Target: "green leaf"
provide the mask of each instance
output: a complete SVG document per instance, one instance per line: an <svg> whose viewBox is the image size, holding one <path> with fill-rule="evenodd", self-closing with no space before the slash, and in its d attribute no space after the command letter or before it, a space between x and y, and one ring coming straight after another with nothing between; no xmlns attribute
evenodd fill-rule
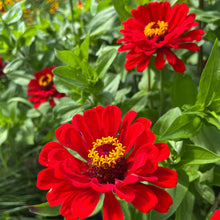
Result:
<svg viewBox="0 0 220 220"><path fill-rule="evenodd" d="M210 10L208 11L196 8L190 8L190 13L195 13L196 15L196 20L204 22L209 24L214 23L220 20L220 15L219 11Z"/></svg>
<svg viewBox="0 0 220 220"><path fill-rule="evenodd" d="M131 88L129 87L128 87L118 90L115 96L115 99L114 100L116 104L123 103L125 101L126 97L126 96L131 90Z"/></svg>
<svg viewBox="0 0 220 220"><path fill-rule="evenodd" d="M166 190L171 196L173 199L173 203L170 207L167 213L160 213L153 211L152 214L152 220L167 220L172 214L176 212L177 209L185 197L186 193L188 189L189 183L188 176L182 171L178 171L178 182L176 187L169 189Z"/></svg>
<svg viewBox="0 0 220 220"><path fill-rule="evenodd" d="M119 75L113 74L107 74L104 80L104 91L106 91L112 94L115 94L118 90L119 85L120 81L120 75L118 74Z"/></svg>
<svg viewBox="0 0 220 220"><path fill-rule="evenodd" d="M202 173L203 172L200 172L200 176L199 183L201 183L211 185L213 181L214 177L214 167L210 168L212 169L209 169L206 171Z"/></svg>
<svg viewBox="0 0 220 220"><path fill-rule="evenodd" d="M87 80L83 75L80 70L78 70L74 68L67 66L61 66L54 69L53 70L54 75L57 76L65 82L70 85L80 87L78 88L86 89L88 86Z"/></svg>
<svg viewBox="0 0 220 220"><path fill-rule="evenodd" d="M109 67L110 67L117 55L117 48L119 47L108 47L104 49L99 56L94 66L94 68L98 74L99 78L102 79L103 79Z"/></svg>
<svg viewBox="0 0 220 220"><path fill-rule="evenodd" d="M119 0L121 1L116 0L112 0L113 4L115 9L119 15L120 20L123 21L127 20L130 16L131 18L131 14L126 10L126 0Z"/></svg>
<svg viewBox="0 0 220 220"><path fill-rule="evenodd" d="M176 4L187 3L187 0L168 0L166 1L170 2L171 6L172 6Z"/></svg>
<svg viewBox="0 0 220 220"><path fill-rule="evenodd" d="M204 184L196 183L195 182L195 187L197 191L201 196L204 199L212 205L215 203L215 194L213 189L209 186Z"/></svg>
<svg viewBox="0 0 220 220"><path fill-rule="evenodd" d="M219 145L220 141L220 130L219 130L214 126L208 124L204 124L202 127L201 131L195 136L190 138L190 139L195 145L200 146L209 150L217 154L220 154L220 149Z"/></svg>
<svg viewBox="0 0 220 220"><path fill-rule="evenodd" d="M214 177L212 183L212 185L220 187L220 171L219 166L217 167L215 167L214 172Z"/></svg>
<svg viewBox="0 0 220 220"><path fill-rule="evenodd" d="M66 122L71 121L72 117L76 114L78 114L83 113L83 112L87 106L85 105L83 105L83 106L75 102L71 99L67 97L65 97L59 100L61 101L55 106L54 106L53 110L54 116L55 118L59 118L61 119L61 123L65 123Z"/></svg>
<svg viewBox="0 0 220 220"><path fill-rule="evenodd" d="M56 216L60 215L60 206L51 207L50 208L49 203L43 203L41 204L28 206L30 212L40 215L45 216Z"/></svg>
<svg viewBox="0 0 220 220"><path fill-rule="evenodd" d="M135 110L133 111L139 112L147 108L146 107L146 106L149 101L148 102L148 97L146 91L140 91L130 98L125 99L124 102L123 102L119 104L122 111L122 112L126 112L130 110Z"/></svg>
<svg viewBox="0 0 220 220"><path fill-rule="evenodd" d="M90 65L86 60L82 60L84 61L81 61L80 66L82 70L83 74L88 81L90 81L90 83L94 83L98 80L97 78L97 74L96 70L92 67Z"/></svg>
<svg viewBox="0 0 220 220"><path fill-rule="evenodd" d="M90 32L90 36L94 36L106 31L112 31L112 29L116 27L116 24L115 24L118 19L118 16L116 12L113 7L109 7L109 8L102 10L98 13L96 15L91 21L88 26L88 32Z"/></svg>
<svg viewBox="0 0 220 220"><path fill-rule="evenodd" d="M19 58L17 58L8 63L4 69L5 74L6 73L9 73L13 71L18 69L23 63L23 60Z"/></svg>
<svg viewBox="0 0 220 220"><path fill-rule="evenodd" d="M89 52L89 47L90 39L89 34L87 37L80 46L80 48L81 58L87 61L88 60Z"/></svg>
<svg viewBox="0 0 220 220"><path fill-rule="evenodd" d="M199 91L197 99L197 104L200 104L205 107L209 104L214 94L214 98L216 99L220 98L220 85L219 87L220 81L220 57L218 45L218 41L216 40L213 47L212 51L207 62L202 74L199 86Z"/></svg>
<svg viewBox="0 0 220 220"><path fill-rule="evenodd" d="M176 107L176 108L171 109L167 112L161 117L159 119L154 125L152 130L153 130L154 133L161 136L171 125L175 120L177 118L180 116L181 116L182 112L181 112L180 108Z"/></svg>
<svg viewBox="0 0 220 220"><path fill-rule="evenodd" d="M3 19L5 23L10 24L14 23L20 20L22 16L23 12L21 7L21 3L17 2L19 3L14 4L2 17L2 19Z"/></svg>
<svg viewBox="0 0 220 220"><path fill-rule="evenodd" d="M215 126L220 130L220 115L211 115L207 117L206 116L206 120L211 124Z"/></svg>
<svg viewBox="0 0 220 220"><path fill-rule="evenodd" d="M212 100L211 104L209 105L208 109L215 112L216 114L219 113L220 113L220 98L218 99L216 99Z"/></svg>
<svg viewBox="0 0 220 220"><path fill-rule="evenodd" d="M185 138L189 138L196 135L201 129L202 125L202 120L197 116L193 114L183 114L175 119L168 129L162 134L161 139L162 140L166 139L177 140Z"/></svg>
<svg viewBox="0 0 220 220"><path fill-rule="evenodd" d="M4 127L0 127L0 146L5 142L8 136L8 128Z"/></svg>
<svg viewBox="0 0 220 220"><path fill-rule="evenodd" d="M16 70L14 70L8 74L7 77L12 81L17 84L21 85L22 86L27 86L30 81L32 78L32 76L28 74L25 74L24 71Z"/></svg>
<svg viewBox="0 0 220 220"><path fill-rule="evenodd" d="M180 107L184 105L185 104L193 105L195 103L197 94L197 89L192 80L191 76L186 74L182 74L176 73L174 81L172 85L171 94L171 102L173 107Z"/></svg>
<svg viewBox="0 0 220 220"><path fill-rule="evenodd" d="M59 51L61 50L55 50L56 55L62 62L71 66L72 67L74 67L78 65L80 61L80 58L79 60L78 56L75 55L74 52L73 52L69 50Z"/></svg>
<svg viewBox="0 0 220 220"><path fill-rule="evenodd" d="M32 118L36 118L41 116L41 112L38 112L40 111L34 108L29 110L28 110L26 114L27 117Z"/></svg>
<svg viewBox="0 0 220 220"><path fill-rule="evenodd" d="M23 46L24 43L24 41L26 46L30 46L30 45L34 40L35 39L34 36L36 36L37 32L36 28L34 27L28 27L24 33L18 38L17 42L17 46L19 47Z"/></svg>
<svg viewBox="0 0 220 220"><path fill-rule="evenodd" d="M188 191L187 192L182 202L178 208L176 213L175 220L192 220L193 207L194 205L195 199L195 195L192 195L194 194Z"/></svg>
<svg viewBox="0 0 220 220"><path fill-rule="evenodd" d="M180 153L181 159L180 163L177 165L181 166L196 165L197 165L213 163L220 161L220 156L202 147L193 145L184 145Z"/></svg>
<svg viewBox="0 0 220 220"><path fill-rule="evenodd" d="M200 172L197 170L190 168L192 169L188 168L190 169L186 169L185 171L189 177L189 182L192 182L200 177Z"/></svg>
<svg viewBox="0 0 220 220"><path fill-rule="evenodd" d="M27 100L27 99L20 97L15 97L10 99L9 98L8 103L15 102L20 102L25 104L31 107L32 107L32 103Z"/></svg>
<svg viewBox="0 0 220 220"><path fill-rule="evenodd" d="M135 0L137 6L142 5L148 4L150 1L151 0Z"/></svg>

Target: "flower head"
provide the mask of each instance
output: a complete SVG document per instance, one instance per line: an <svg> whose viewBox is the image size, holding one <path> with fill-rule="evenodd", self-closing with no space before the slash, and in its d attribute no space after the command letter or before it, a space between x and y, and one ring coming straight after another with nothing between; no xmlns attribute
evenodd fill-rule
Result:
<svg viewBox="0 0 220 220"><path fill-rule="evenodd" d="M182 73L185 69L185 66L182 60L177 57L171 49L185 49L193 51L198 51L199 49L198 45L191 42L196 41L200 41L204 31L199 29L195 29L188 31L193 27L198 26L198 23L194 22L195 14L188 14L189 8L185 3L171 7L169 2L152 2L145 6L139 6L138 8L131 11L133 18L130 18L121 24L125 26L120 32L124 34L124 38L118 40L117 43L124 43L124 45L120 46L118 51L120 52L129 51L126 56L127 60L124 67L129 70L137 66L137 70L141 72L145 70L148 65L153 54L157 54L154 63L156 68L161 69L165 66L166 59L176 72Z"/></svg>
<svg viewBox="0 0 220 220"><path fill-rule="evenodd" d="M0 77L5 75L5 72L4 74L3 70L6 65L7 64L3 63L3 61L1 57L0 58Z"/></svg>
<svg viewBox="0 0 220 220"><path fill-rule="evenodd" d="M29 100L30 102L34 102L34 107L37 108L38 108L40 104L49 100L51 106L53 106L55 105L54 98L58 98L58 99L65 96L65 94L61 93L58 92L53 82L53 76L52 70L56 67L54 66L50 68L47 67L42 70L42 71L34 73L34 75L35 79L33 79L29 82L28 87L28 96L30 96Z"/></svg>
<svg viewBox="0 0 220 220"><path fill-rule="evenodd" d="M83 7L83 3L80 1L78 1L77 6L78 9L82 9Z"/></svg>
<svg viewBox="0 0 220 220"><path fill-rule="evenodd" d="M121 112L119 108L113 105L109 105L104 108L100 106L87 110L81 115L78 114L73 117L72 124L65 123L54 132L59 142L50 142L45 145L40 154L39 159L40 164L48 168L39 172L37 182L37 187L43 190L49 190L47 197L50 206L56 206L61 204L61 213L67 220L80 218L81 219L87 218L94 210L100 198L100 194L104 194L103 211L103 216L104 220L114 219L115 220L122 220L124 219L120 204L115 196L133 204L133 206L142 212L146 213L153 209L159 212L163 213L167 212L172 202L171 196L161 188L168 188L175 187L177 183L177 173L170 169L164 167L158 166L158 161L162 161L168 158L169 154L169 149L166 143L159 143L153 144L155 140L155 135L149 130L151 123L148 119L143 118L139 118L132 122L135 118L137 113L134 111L128 111L121 123ZM83 160L79 159L71 154L68 149L76 152Z"/></svg>

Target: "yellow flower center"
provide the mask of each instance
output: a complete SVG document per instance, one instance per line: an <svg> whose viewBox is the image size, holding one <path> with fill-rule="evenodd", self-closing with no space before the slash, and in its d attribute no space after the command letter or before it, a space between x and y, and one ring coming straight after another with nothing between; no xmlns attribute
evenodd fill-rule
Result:
<svg viewBox="0 0 220 220"><path fill-rule="evenodd" d="M52 75L48 73L40 77L39 81L38 81L40 86L45 87L49 85L50 83L51 85L52 79Z"/></svg>
<svg viewBox="0 0 220 220"><path fill-rule="evenodd" d="M120 161L121 158L124 157L125 151L125 146L122 145L117 138L114 138L109 136L107 137L103 137L100 139L96 139L95 143L94 141L93 144L93 148L90 150L89 151L88 157L91 158L92 165L95 166L104 168L108 169L110 167L114 168L117 162Z"/></svg>
<svg viewBox="0 0 220 220"><path fill-rule="evenodd" d="M154 38L155 36L160 37L164 36L167 32L168 28L168 23L163 21L158 21L156 22L151 22L147 24L144 30L144 33L147 38L150 39Z"/></svg>

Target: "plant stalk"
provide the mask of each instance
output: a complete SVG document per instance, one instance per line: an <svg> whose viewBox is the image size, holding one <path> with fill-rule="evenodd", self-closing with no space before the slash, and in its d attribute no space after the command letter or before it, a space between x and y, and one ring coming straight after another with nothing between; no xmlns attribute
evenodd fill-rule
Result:
<svg viewBox="0 0 220 220"><path fill-rule="evenodd" d="M149 66L148 69L148 90L147 88L148 94L151 90L151 72ZM149 97L149 105L150 109L151 109L155 108L153 106L153 102L152 97Z"/></svg>
<svg viewBox="0 0 220 220"><path fill-rule="evenodd" d="M203 57L203 46L200 46L200 49L198 53L198 59L197 74L200 76L201 75L204 64ZM201 11L204 7L204 0L199 0L199 8ZM199 21L199 29L202 29L202 23L203 22Z"/></svg>
<svg viewBox="0 0 220 220"><path fill-rule="evenodd" d="M162 70L159 71L160 75L160 100L159 113L160 117L161 116L163 112L164 101L163 86L163 75Z"/></svg>

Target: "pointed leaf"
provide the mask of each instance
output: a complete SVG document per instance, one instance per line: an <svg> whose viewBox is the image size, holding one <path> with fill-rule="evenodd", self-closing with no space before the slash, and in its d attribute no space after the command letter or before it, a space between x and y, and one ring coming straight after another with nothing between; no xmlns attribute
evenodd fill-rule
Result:
<svg viewBox="0 0 220 220"><path fill-rule="evenodd" d="M117 48L119 47L108 47L101 53L96 62L94 67L99 76L100 79L104 78L105 75L108 69L109 68L116 57L117 55Z"/></svg>
<svg viewBox="0 0 220 220"><path fill-rule="evenodd" d="M202 164L215 163L219 161L220 161L220 156L204 148L199 146L189 145L184 145L180 154L181 158L181 160L179 164L178 164L179 166L198 165Z"/></svg>
<svg viewBox="0 0 220 220"><path fill-rule="evenodd" d="M171 98L172 106L175 107L180 107L184 105L185 104L193 105L195 103L197 94L197 89L196 87L193 83L191 76L186 74L182 74L176 73L176 75L173 84L172 83Z"/></svg>
<svg viewBox="0 0 220 220"><path fill-rule="evenodd" d="M171 125L162 135L161 140L168 139L173 140L177 140L194 136L201 130L202 124L202 120L197 116L193 114L183 114L175 119Z"/></svg>
<svg viewBox="0 0 220 220"><path fill-rule="evenodd" d="M214 93L215 95L214 99L220 98L220 57L218 45L218 41L216 40L214 44L213 48L202 74L199 86L199 91L197 99L197 103L203 105L204 107L208 105L211 100L213 96Z"/></svg>
<svg viewBox="0 0 220 220"><path fill-rule="evenodd" d="M28 206L30 212L40 215L45 216L56 216L60 215L60 206L51 207L50 208L49 203L44 203L36 205Z"/></svg>
<svg viewBox="0 0 220 220"><path fill-rule="evenodd" d="M177 118L182 114L180 108L176 107L178 108L175 108L171 109L167 112L161 117L159 119L155 124L153 127L153 132L158 135L161 135L165 133L165 132L171 125L175 120Z"/></svg>

